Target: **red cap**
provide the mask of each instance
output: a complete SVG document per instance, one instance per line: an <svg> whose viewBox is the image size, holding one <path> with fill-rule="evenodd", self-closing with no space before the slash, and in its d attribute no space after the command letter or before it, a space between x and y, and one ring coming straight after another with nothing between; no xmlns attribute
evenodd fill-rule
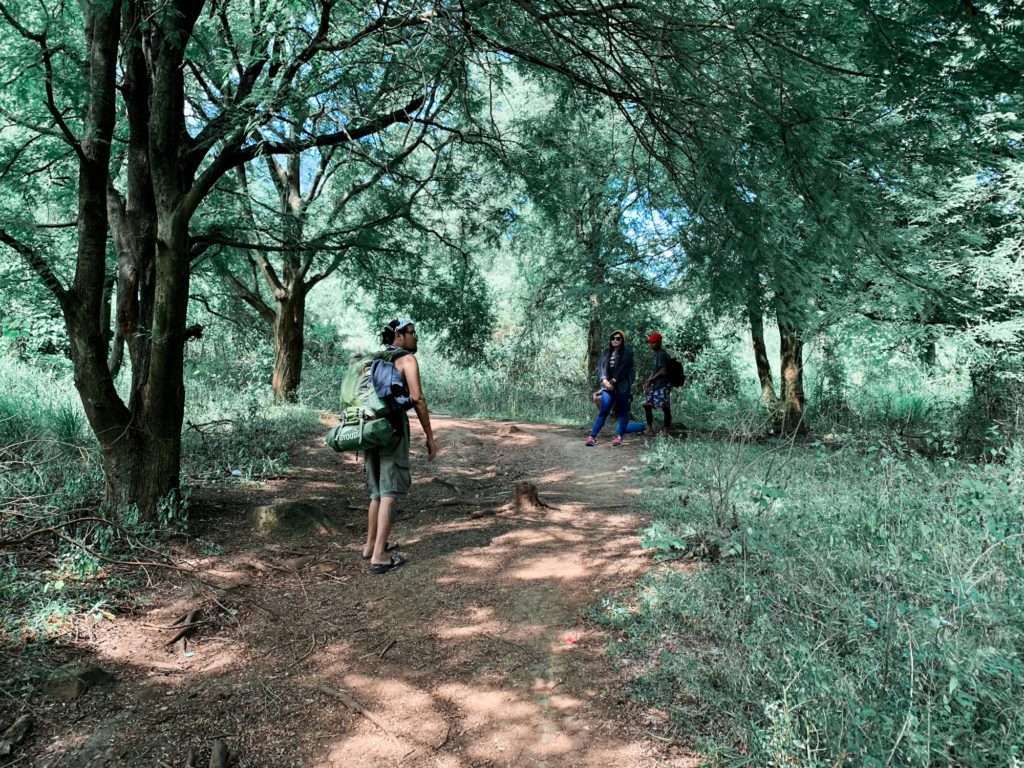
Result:
<svg viewBox="0 0 1024 768"><path fill-rule="evenodd" d="M646 341L649 343L660 343L663 338L661 334L657 332L652 332Z"/></svg>

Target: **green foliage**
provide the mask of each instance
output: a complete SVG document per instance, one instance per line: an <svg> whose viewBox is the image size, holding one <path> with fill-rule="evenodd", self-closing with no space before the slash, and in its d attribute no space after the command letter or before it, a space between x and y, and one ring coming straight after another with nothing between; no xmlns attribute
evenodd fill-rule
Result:
<svg viewBox="0 0 1024 768"><path fill-rule="evenodd" d="M486 347L483 362L473 366L460 366L426 354L421 366L425 392L432 409L461 416L517 419L555 423L578 423L591 420L594 416L591 377L584 374L584 349L572 344L552 343L529 349L523 347L519 339L509 336Z"/></svg>
<svg viewBox="0 0 1024 768"><path fill-rule="evenodd" d="M1004 766L1022 758L1024 675L1019 639L1024 628L1024 519L1024 449L1007 451L1004 465L934 464L876 443L859 443L834 452L824 447L761 446L696 441L681 445L661 443L648 460L653 522L644 539L667 559L694 558L704 563L692 568L655 568L632 597L595 606L593 613L621 633L614 650L635 673L634 695L671 710L673 728L698 740L716 764L735 766L933 765Z"/></svg>
<svg viewBox="0 0 1024 768"><path fill-rule="evenodd" d="M231 336L224 338L212 338L193 350L188 378L192 383L182 439L183 475L192 482L235 478L256 479L280 475L287 466L289 451L296 442L308 436L319 424L316 412L310 406L274 405L267 382L272 364L260 348L231 347Z"/></svg>
<svg viewBox="0 0 1024 768"><path fill-rule="evenodd" d="M728 345L710 344L703 347L694 361L686 366L686 372L689 388L686 392L687 397L692 400L731 401L740 394L740 380L731 349Z"/></svg>

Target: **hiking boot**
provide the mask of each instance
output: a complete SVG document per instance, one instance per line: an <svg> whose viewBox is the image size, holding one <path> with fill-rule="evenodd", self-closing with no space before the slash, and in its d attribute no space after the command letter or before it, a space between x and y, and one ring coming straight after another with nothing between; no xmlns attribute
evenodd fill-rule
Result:
<svg viewBox="0 0 1024 768"><path fill-rule="evenodd" d="M617 435L612 441L612 445L618 447L622 446L623 442L622 437Z"/></svg>
<svg viewBox="0 0 1024 768"><path fill-rule="evenodd" d="M585 445L589 447L597 445L597 439L593 436L589 436L586 440Z"/></svg>

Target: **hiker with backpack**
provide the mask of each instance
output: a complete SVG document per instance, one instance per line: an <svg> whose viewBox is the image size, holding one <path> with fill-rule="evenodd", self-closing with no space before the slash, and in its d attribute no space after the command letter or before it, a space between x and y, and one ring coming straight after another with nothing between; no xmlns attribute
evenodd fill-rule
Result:
<svg viewBox="0 0 1024 768"><path fill-rule="evenodd" d="M672 359L662 346L663 336L658 332L652 332L647 340L654 355L652 366L652 374L644 381L643 390L648 393L643 405L645 411L647 426L645 433L651 437L655 434L653 413L655 408L660 408L663 413L663 435L668 436L672 425L671 404L672 378L670 374L675 373L677 377L681 376L682 366ZM678 366L678 373L672 370Z"/></svg>
<svg viewBox="0 0 1024 768"><path fill-rule="evenodd" d="M405 317L397 317L384 326L382 337L385 351L376 358L386 362L372 371L373 384L379 388L383 379L392 393L390 397L395 405L385 417L390 423L395 435L390 445L367 448L364 452L366 475L370 496L367 539L361 555L370 561L370 573L382 574L398 568L407 561L401 553L390 554L398 545L388 540L391 529L391 514L397 497L407 495L411 486L408 408L415 410L426 437L428 460L434 460L438 447L432 431L429 413L422 389L417 359L417 334L413 321Z"/></svg>
<svg viewBox="0 0 1024 768"><path fill-rule="evenodd" d="M626 337L624 331L616 330L611 333L608 347L602 354L598 362L597 371L600 387L597 393L600 397L599 412L593 424L590 436L586 440L587 447L597 445L597 437L604 425L614 405L618 415L617 433L611 444L621 446L628 427L632 384L635 377L633 353L626 346Z"/></svg>

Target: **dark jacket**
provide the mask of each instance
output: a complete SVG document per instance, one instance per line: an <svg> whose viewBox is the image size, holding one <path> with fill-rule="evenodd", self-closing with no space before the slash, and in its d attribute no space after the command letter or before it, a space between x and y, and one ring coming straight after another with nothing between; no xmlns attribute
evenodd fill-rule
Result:
<svg viewBox="0 0 1024 768"><path fill-rule="evenodd" d="M614 389L620 392L629 391L635 378L634 359L632 351L624 347L619 357L617 367L612 371L607 370L610 354L608 350L604 350L599 360L597 368L597 377L599 386L603 377L614 381Z"/></svg>

